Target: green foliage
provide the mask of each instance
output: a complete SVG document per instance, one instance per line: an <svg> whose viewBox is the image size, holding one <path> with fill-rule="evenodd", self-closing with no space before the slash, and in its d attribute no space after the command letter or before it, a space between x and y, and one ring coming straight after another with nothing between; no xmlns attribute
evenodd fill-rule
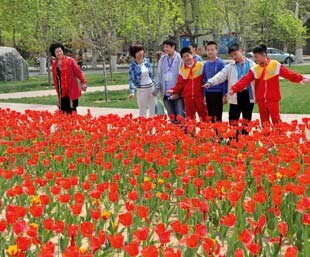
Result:
<svg viewBox="0 0 310 257"><path fill-rule="evenodd" d="M268 43L273 39L277 39L285 45L289 43L294 46L297 37L305 36L307 32L300 22L306 12L308 0L299 0L299 11L298 18L295 18L295 1L283 0L236 0L232 1L220 0L216 1L208 0L18 0L1 0L0 21L0 39L8 45L27 45L32 51L41 51L41 56L45 54L50 43L56 40L62 41L76 48L85 47L90 47L104 54L112 54L124 43L128 44L138 42L144 44L147 50L153 50L158 49L163 39L170 35L177 36L184 33L190 35L192 39L199 33L210 33L217 34L225 32L237 32L244 47L249 44L253 45L261 41Z"/></svg>

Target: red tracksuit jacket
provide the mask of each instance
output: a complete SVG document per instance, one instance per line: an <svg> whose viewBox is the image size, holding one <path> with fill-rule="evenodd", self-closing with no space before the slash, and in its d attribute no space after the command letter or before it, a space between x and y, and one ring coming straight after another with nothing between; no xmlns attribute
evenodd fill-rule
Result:
<svg viewBox="0 0 310 257"><path fill-rule="evenodd" d="M240 91L250 84L254 79L256 102L277 102L281 100L280 85L279 78L280 76L292 82L299 83L303 79L302 75L295 73L289 70L284 66L277 61L268 59L266 64L262 65L255 65L248 73L248 74L241 78L237 83L232 86L232 91L235 93Z"/></svg>

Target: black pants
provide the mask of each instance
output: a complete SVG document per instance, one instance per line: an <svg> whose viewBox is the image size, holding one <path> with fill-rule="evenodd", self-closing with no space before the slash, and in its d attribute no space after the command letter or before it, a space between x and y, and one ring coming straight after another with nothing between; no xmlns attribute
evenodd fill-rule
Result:
<svg viewBox="0 0 310 257"><path fill-rule="evenodd" d="M75 113L76 111L76 109L78 105L78 99L71 101L69 97L63 97L65 98L61 98L61 104L60 109L65 113L71 114L73 110Z"/></svg>
<svg viewBox="0 0 310 257"><path fill-rule="evenodd" d="M211 122L215 122L216 121L220 122L222 121L223 105L223 93L221 92L206 92L205 97L206 95L206 101L208 112L208 116L212 117L211 118Z"/></svg>
<svg viewBox="0 0 310 257"><path fill-rule="evenodd" d="M249 94L248 90L244 90L237 93L237 103L239 104L230 104L229 115L229 119L230 123L236 122L239 120L240 116L241 112L242 114L243 119L250 121L252 120L252 113L254 105L254 103L251 103L249 98Z"/></svg>

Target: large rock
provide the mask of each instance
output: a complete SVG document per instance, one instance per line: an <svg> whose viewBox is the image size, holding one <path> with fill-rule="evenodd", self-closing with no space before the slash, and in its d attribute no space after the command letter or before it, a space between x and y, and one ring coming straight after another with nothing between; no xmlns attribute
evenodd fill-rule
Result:
<svg viewBox="0 0 310 257"><path fill-rule="evenodd" d="M15 48L7 47L0 47L0 81L20 81L27 80L29 77L28 64L18 52Z"/></svg>

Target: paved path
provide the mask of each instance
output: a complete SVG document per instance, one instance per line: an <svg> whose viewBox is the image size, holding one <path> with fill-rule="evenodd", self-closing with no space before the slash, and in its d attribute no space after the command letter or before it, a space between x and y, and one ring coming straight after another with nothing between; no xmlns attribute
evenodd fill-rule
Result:
<svg viewBox="0 0 310 257"><path fill-rule="evenodd" d="M56 93L55 89L52 89L48 90L34 91L22 92L8 93L0 94L0 99L20 98L38 97L43 96L56 95ZM108 86L108 91L112 91L119 90L128 89L128 93L129 91L129 86L127 85L115 85L111 86ZM104 86L99 86L101 87L89 87L87 88L87 92L91 92L104 91Z"/></svg>

